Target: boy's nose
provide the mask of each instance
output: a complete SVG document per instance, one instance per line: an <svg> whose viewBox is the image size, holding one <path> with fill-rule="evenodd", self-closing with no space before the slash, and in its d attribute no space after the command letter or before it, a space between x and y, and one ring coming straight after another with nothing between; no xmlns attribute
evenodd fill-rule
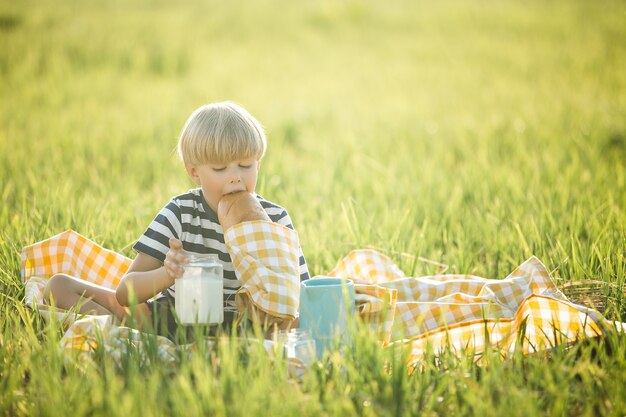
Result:
<svg viewBox="0 0 626 417"><path fill-rule="evenodd" d="M231 178L230 183L233 184L239 183L241 182L241 178L238 176L236 177Z"/></svg>

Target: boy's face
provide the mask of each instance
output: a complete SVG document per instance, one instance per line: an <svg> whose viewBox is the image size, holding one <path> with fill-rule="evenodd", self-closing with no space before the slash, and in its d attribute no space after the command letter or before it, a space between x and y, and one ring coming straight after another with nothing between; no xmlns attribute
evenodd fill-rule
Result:
<svg viewBox="0 0 626 417"><path fill-rule="evenodd" d="M210 208L217 213L217 207L220 199L227 194L238 191L243 191L254 192L256 185L260 165L260 161L253 157L253 158L234 160L224 164L217 164L209 163L198 165L185 164L188 173L194 182L201 187L206 201Z"/></svg>

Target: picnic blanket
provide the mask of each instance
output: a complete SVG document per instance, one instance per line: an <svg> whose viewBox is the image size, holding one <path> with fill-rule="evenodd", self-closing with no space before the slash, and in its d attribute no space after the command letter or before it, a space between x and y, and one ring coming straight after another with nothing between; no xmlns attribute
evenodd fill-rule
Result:
<svg viewBox="0 0 626 417"><path fill-rule="evenodd" d="M445 274L423 277L406 277L390 258L374 250L355 250L339 261L337 265L327 276L350 278L355 283L357 311L362 319L376 330L383 345L409 344L410 348L409 362L413 364L420 360L429 348L438 353L448 349L479 355L489 348L497 348L506 354L518 349L527 354L584 338L602 335L611 325L596 311L570 302L556 287L543 264L535 257L529 258L504 279L488 279L471 275ZM267 221L253 221L235 225L226 232L225 239L238 277L242 282L241 299L270 315L291 318L297 315L299 299L298 249L299 245L296 231ZM50 307L43 303L43 292L47 279L57 273L64 273L114 289L130 264L130 259L102 247L73 231L68 231L24 248L22 254L22 279L25 285L25 303L46 315L50 314ZM118 355L129 344L123 341L130 339L141 348L139 331L114 325L110 316L89 316L77 319L76 315L59 312L69 326L61 341L62 348L88 354L101 344L114 355ZM167 361L175 362L178 347L167 338L157 337L159 356Z"/></svg>
<svg viewBox="0 0 626 417"><path fill-rule="evenodd" d="M621 323L614 327L597 311L584 306L571 303L554 283L544 265L535 257L530 257L504 279L487 279L471 275L447 274L415 278L405 276L387 256L372 250L355 250L340 261L330 275L354 277L357 292L367 302L358 308L366 315L381 315L385 303L391 306L384 324L385 336L382 342L395 344L406 343L410 344L409 361L415 364L430 348L435 352L450 351L480 356L487 348L496 349L505 355L518 350L524 353L533 353L560 345L574 343L582 338L600 336L610 328L622 329ZM388 296L384 303L383 294Z"/></svg>

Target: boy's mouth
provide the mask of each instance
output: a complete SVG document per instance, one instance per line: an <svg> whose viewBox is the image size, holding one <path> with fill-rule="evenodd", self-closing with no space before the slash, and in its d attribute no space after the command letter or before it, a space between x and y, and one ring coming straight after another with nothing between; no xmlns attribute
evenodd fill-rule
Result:
<svg viewBox="0 0 626 417"><path fill-rule="evenodd" d="M239 189L235 190L228 192L222 195L225 196L238 193L242 192L246 192L248 190L242 189Z"/></svg>

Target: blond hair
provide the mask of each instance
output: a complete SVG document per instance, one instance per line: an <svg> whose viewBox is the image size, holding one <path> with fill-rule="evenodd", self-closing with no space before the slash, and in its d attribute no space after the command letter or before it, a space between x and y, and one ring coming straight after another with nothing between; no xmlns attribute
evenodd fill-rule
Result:
<svg viewBox="0 0 626 417"><path fill-rule="evenodd" d="M186 163L197 165L208 163L220 164L239 159L246 159L254 157L260 160L264 155L266 148L266 139L264 131L259 122L247 111L243 107L231 102L222 102L205 105L195 110L190 116L182 130L178 144L178 155Z"/></svg>

